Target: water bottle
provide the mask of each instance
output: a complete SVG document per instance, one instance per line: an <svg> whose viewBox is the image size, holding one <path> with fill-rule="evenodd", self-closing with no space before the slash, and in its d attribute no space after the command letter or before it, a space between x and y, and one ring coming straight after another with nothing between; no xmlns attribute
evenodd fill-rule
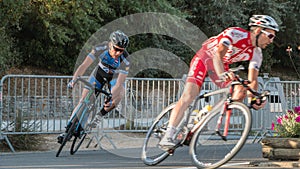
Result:
<svg viewBox="0 0 300 169"><path fill-rule="evenodd" d="M192 110L194 111L191 113L187 127L190 128L192 128L193 127L195 123L194 122L196 118L197 114L198 116L199 110L198 109L194 109L196 110Z"/></svg>
<svg viewBox="0 0 300 169"><path fill-rule="evenodd" d="M194 124L196 124L200 121L203 116L205 116L208 112L212 110L212 106L211 105L207 105L202 109L200 110L194 119Z"/></svg>

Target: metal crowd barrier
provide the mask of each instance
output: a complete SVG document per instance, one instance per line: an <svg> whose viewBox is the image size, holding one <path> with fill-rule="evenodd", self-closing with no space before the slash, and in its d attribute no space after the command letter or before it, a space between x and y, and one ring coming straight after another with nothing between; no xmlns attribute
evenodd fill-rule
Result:
<svg viewBox="0 0 300 169"><path fill-rule="evenodd" d="M300 105L300 81L282 81L277 77L268 78L264 79L263 89L270 91L270 95L267 103L265 107L261 111L259 116L259 113L254 114L254 117L256 117L256 124L251 128L257 132L253 141L260 141L260 140L267 135L272 136L274 135L274 131L272 131L271 126L272 126L272 122L276 123L277 116L285 113L286 111L291 110L295 107Z"/></svg>
<svg viewBox="0 0 300 169"><path fill-rule="evenodd" d="M8 75L1 78L0 89L0 140L4 140L8 142L7 134L46 134L59 133L65 130L65 127L74 106L77 104L80 97L83 85L77 85L74 90L67 89L66 85L73 76L54 76L32 75ZM171 103L177 101L182 94L184 83L184 79L165 79L143 78L128 78L125 85L125 94L120 105L104 119L101 128L106 132L146 132L155 118L161 111L165 107ZM300 96L300 89L298 81L289 82L281 81L278 78L262 79L260 83L260 89L271 89L271 94L268 105L264 109L257 111L252 111L253 115L253 122L252 127L253 131L262 132L269 128L275 116L289 108L299 105ZM216 86L208 80L206 80L201 91L204 92L215 90ZM102 107L100 101L98 107ZM238 128L239 125L231 125Z"/></svg>

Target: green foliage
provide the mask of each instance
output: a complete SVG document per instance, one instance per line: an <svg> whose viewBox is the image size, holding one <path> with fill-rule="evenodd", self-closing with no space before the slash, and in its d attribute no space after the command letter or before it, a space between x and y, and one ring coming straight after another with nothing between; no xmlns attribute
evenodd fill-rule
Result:
<svg viewBox="0 0 300 169"><path fill-rule="evenodd" d="M1 9L0 14L1 18L4 22L4 28L9 35L16 39L15 45L22 55L22 65L28 65L42 67L64 73L72 73L77 57L86 40L102 26L111 21L120 17L138 12L159 11L174 14L180 13L179 10L175 9L165 0L151 1L152 0L138 1L123 0L107 1L91 0L87 1L83 0L53 0L49 1L39 0L25 0L16 2L12 0L7 0L0 2Z"/></svg>
<svg viewBox="0 0 300 169"><path fill-rule="evenodd" d="M28 0L17 0L19 1L11 0L4 0L0 1L0 21L1 19L0 25L1 29L3 27L7 29L9 29L13 27L14 26L18 28L19 28L20 24L20 21L22 17L24 12L26 12L29 8L30 5Z"/></svg>
<svg viewBox="0 0 300 169"><path fill-rule="evenodd" d="M21 62L20 57L20 55L17 50L13 45L14 45L14 40L10 37L8 37L4 29L2 28L0 28L0 40L1 38L0 45L0 74L2 74L9 68L13 66L17 65Z"/></svg>
<svg viewBox="0 0 300 169"><path fill-rule="evenodd" d="M222 31L228 27L234 26L238 26L248 30L249 17L254 14L265 14L273 16L279 24L282 24L282 20L286 15L289 11L289 7L292 3L288 1L260 0L226 0L228 1L211 0L205 1L203 0L187 1L185 9L191 13L192 17L188 18L192 23L196 25L208 36L214 36ZM272 46L267 48L264 52L264 63L261 72L270 72L272 65L278 63L278 58L272 56L277 54L273 50L274 46ZM282 43L279 38L275 38L276 49ZM285 34L284 32L284 25L282 31L278 33L280 37Z"/></svg>
<svg viewBox="0 0 300 169"><path fill-rule="evenodd" d="M0 2L0 40L1 38L0 45L0 74L2 75L8 68L21 64L22 59L21 59L19 51L18 53L19 48L16 45L18 39L15 39L7 32L13 27L20 29L19 21L22 17L22 13L27 10L27 2L24 0L17 1L11 0L5 0Z"/></svg>
<svg viewBox="0 0 300 169"><path fill-rule="evenodd" d="M163 12L185 18L198 27L208 36L213 36L219 33L226 28L232 26L238 26L247 29L249 17L253 14L267 14L272 16L277 20L280 25L280 31L275 39L274 45L264 51L264 60L261 72L270 71L273 65L279 64L276 60L279 60L281 65L291 66L290 61L285 50L288 45L296 47L300 44L299 39L300 29L299 16L300 1L276 0L228 0L224 1L216 0L196 0L192 1L176 0L113 0L109 1L105 0L22 0L2 0L0 3L0 35L3 40L0 44L0 65L2 71L12 66L21 65L28 65L41 67L58 72L69 74L72 73L78 55L86 42L93 33L106 24L121 17L131 14L146 12ZM194 53L183 44L170 37L152 34L131 37L131 44L129 48L129 52L133 52L146 47L153 47L167 50L179 56L188 64ZM201 45L199 41L199 49Z"/></svg>
<svg viewBox="0 0 300 169"><path fill-rule="evenodd" d="M54 1L32 0L30 11L24 13L21 22L21 31L17 32L16 36L20 39L18 45L21 49L24 59L25 64L33 65L50 69L65 73L70 72L70 68L72 68L79 52L83 45L85 40L87 40L91 33L95 31L100 26L100 22L102 19L97 11L108 12L107 10L101 10L101 8L107 8L106 3L95 1L62 1L58 0Z"/></svg>

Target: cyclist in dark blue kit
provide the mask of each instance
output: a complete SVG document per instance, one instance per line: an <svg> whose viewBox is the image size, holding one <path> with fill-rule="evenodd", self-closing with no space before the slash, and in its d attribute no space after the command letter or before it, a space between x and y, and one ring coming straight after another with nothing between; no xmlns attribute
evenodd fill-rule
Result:
<svg viewBox="0 0 300 169"><path fill-rule="evenodd" d="M73 88L74 84L74 80L79 76L82 76L90 65L98 58L99 62L89 78L89 82L94 85L96 83L97 88L101 88L106 81L111 84L111 89L112 97L111 102L105 104L101 110L96 116L94 121L92 125L95 126L100 121L101 117L105 115L116 107L122 98L124 94L124 85L126 78L128 74L129 68L130 63L128 59L129 54L126 50L127 45L128 47L129 41L128 36L123 33L122 31L118 30L110 34L109 42L106 41L94 47L90 53L87 56L81 65L77 69L73 76L72 80L68 83L68 87ZM84 99L88 92L88 89L84 88L82 93L81 100ZM63 133L58 136L58 141L60 144L62 140L65 133ZM74 113L73 111L71 118ZM73 109L76 110L76 107Z"/></svg>

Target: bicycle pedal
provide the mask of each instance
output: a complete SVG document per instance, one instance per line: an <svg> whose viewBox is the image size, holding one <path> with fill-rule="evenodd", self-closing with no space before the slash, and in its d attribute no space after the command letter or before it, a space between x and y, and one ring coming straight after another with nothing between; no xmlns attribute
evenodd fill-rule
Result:
<svg viewBox="0 0 300 169"><path fill-rule="evenodd" d="M176 149L178 147L174 147L177 145L170 146L172 145L158 145L159 148L164 151L168 152L172 149Z"/></svg>
<svg viewBox="0 0 300 169"><path fill-rule="evenodd" d="M62 144L63 140L63 137L58 136L57 139L57 143Z"/></svg>
<svg viewBox="0 0 300 169"><path fill-rule="evenodd" d="M175 151L175 149L169 149L168 152L170 156L173 156Z"/></svg>
<svg viewBox="0 0 300 169"><path fill-rule="evenodd" d="M67 140L67 141L71 141L72 136L70 136Z"/></svg>

